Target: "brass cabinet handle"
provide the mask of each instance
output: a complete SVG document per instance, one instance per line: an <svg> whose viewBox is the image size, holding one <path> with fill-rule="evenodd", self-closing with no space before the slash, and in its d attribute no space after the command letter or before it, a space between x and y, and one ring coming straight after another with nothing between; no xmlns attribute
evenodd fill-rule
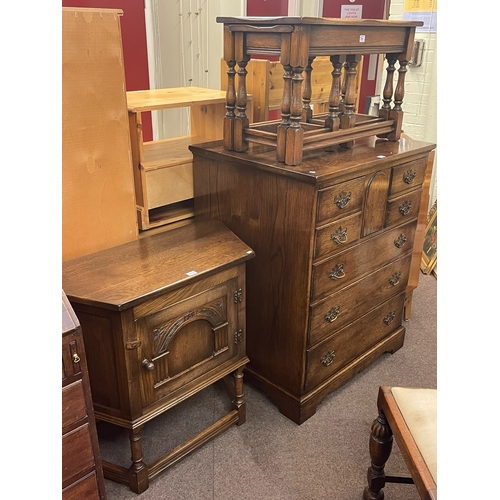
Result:
<svg viewBox="0 0 500 500"><path fill-rule="evenodd" d="M411 184L414 180L417 174L415 170L411 168L406 172L403 175L403 181L407 184Z"/></svg>
<svg viewBox="0 0 500 500"><path fill-rule="evenodd" d="M331 234L331 238L335 243L339 244L343 244L347 243L348 238L347 237L347 229L340 226L335 232Z"/></svg>
<svg viewBox="0 0 500 500"><path fill-rule="evenodd" d="M154 369L154 363L148 360L149 359L145 359L142 361L142 365L146 370L151 371Z"/></svg>
<svg viewBox="0 0 500 500"><path fill-rule="evenodd" d="M328 273L328 277L332 280L338 280L342 278L345 278L344 268L344 264L337 264L336 266L332 267Z"/></svg>
<svg viewBox="0 0 500 500"><path fill-rule="evenodd" d="M343 191L341 193L336 196L335 195L334 201L337 206L341 209L345 208L349 202L351 198L351 192L347 192Z"/></svg>
<svg viewBox="0 0 500 500"><path fill-rule="evenodd" d="M387 325L389 325L394 320L396 315L395 312L396 311L392 311L384 318L383 322Z"/></svg>
<svg viewBox="0 0 500 500"><path fill-rule="evenodd" d="M326 367L330 365L332 363L335 356L335 351L328 351L321 359L320 361L322 365Z"/></svg>
<svg viewBox="0 0 500 500"><path fill-rule="evenodd" d="M398 248L402 248L406 242L407 240L407 238L405 234L400 234L396 240L394 240L394 245Z"/></svg>
<svg viewBox="0 0 500 500"><path fill-rule="evenodd" d="M345 277L344 268L343 264L336 264L328 273L329 278L333 280L340 279Z"/></svg>
<svg viewBox="0 0 500 500"><path fill-rule="evenodd" d="M395 272L389 279L389 283L393 286L397 286L395 285L399 284L401 276L401 272Z"/></svg>
<svg viewBox="0 0 500 500"><path fill-rule="evenodd" d="M408 215L409 211L410 212L412 204L410 200L408 200L398 207L398 209L399 213L404 216Z"/></svg>
<svg viewBox="0 0 500 500"><path fill-rule="evenodd" d="M77 353L74 353L72 356L73 362L76 364L80 362L80 358Z"/></svg>
<svg viewBox="0 0 500 500"><path fill-rule="evenodd" d="M332 308L325 314L324 318L326 322L332 323L338 318L340 311L340 306L337 306Z"/></svg>

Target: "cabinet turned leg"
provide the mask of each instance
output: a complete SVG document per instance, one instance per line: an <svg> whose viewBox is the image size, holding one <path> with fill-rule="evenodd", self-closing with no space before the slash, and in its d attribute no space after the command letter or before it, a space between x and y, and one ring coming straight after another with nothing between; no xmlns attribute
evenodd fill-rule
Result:
<svg viewBox="0 0 500 500"><path fill-rule="evenodd" d="M244 424L246 420L246 404L244 399L243 384L243 373L244 367L240 367L233 373L234 381L234 395L233 406L238 412L238 419L237 426Z"/></svg>
<svg viewBox="0 0 500 500"><path fill-rule="evenodd" d="M141 438L140 432L141 433L143 426L130 430L129 437L131 449L131 456L132 464L129 470L129 486L130 490L136 493L141 493L148 489L149 485L148 468L143 460L143 456Z"/></svg>
<svg viewBox="0 0 500 500"><path fill-rule="evenodd" d="M363 500L384 500L384 493L382 489L385 485L386 479L384 468L392 450L393 438L392 432L388 424L384 414L380 411L378 417L374 421L372 425L370 438L369 449L371 460L371 464L367 474L368 485L365 489L363 495Z"/></svg>

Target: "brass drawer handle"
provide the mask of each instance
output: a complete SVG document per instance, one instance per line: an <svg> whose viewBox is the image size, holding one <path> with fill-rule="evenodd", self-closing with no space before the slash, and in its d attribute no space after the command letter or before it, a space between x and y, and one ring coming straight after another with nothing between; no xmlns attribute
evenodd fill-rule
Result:
<svg viewBox="0 0 500 500"><path fill-rule="evenodd" d="M336 306L331 309L325 314L324 318L326 322L332 323L338 318L340 311L340 306Z"/></svg>
<svg viewBox="0 0 500 500"><path fill-rule="evenodd" d="M327 367L332 363L335 356L335 351L328 351L321 359L320 361L323 366Z"/></svg>
<svg viewBox="0 0 500 500"><path fill-rule="evenodd" d="M398 248L402 248L406 242L407 240L407 238L405 234L400 234L396 240L394 240L394 245Z"/></svg>
<svg viewBox="0 0 500 500"><path fill-rule="evenodd" d="M396 315L395 312L396 311L392 311L384 318L383 322L387 325L389 325L394 320Z"/></svg>
<svg viewBox="0 0 500 500"><path fill-rule="evenodd" d="M415 170L411 168L411 169L404 173L403 176L403 181L407 184L411 184L414 180L417 174Z"/></svg>
<svg viewBox="0 0 500 500"><path fill-rule="evenodd" d="M351 192L348 192L342 191L339 195L335 196L334 201L337 206L341 209L345 208L349 202L351 198Z"/></svg>
<svg viewBox="0 0 500 500"><path fill-rule="evenodd" d="M331 234L331 238L335 243L339 244L343 244L347 243L348 240L347 235L347 228L343 228L341 225L335 232Z"/></svg>
<svg viewBox="0 0 500 500"><path fill-rule="evenodd" d="M393 286L397 286L395 285L399 284L401 276L401 272L395 272L389 279L389 283Z"/></svg>
<svg viewBox="0 0 500 500"><path fill-rule="evenodd" d="M154 369L154 363L148 360L149 359L145 359L142 361L142 365L146 370L151 371Z"/></svg>
<svg viewBox="0 0 500 500"><path fill-rule="evenodd" d="M344 268L343 264L338 264L332 268L328 273L329 278L332 280L340 279L345 277Z"/></svg>
<svg viewBox="0 0 500 500"><path fill-rule="evenodd" d="M77 353L74 353L72 356L73 361L75 364L79 363L81 359L80 358Z"/></svg>
<svg viewBox="0 0 500 500"><path fill-rule="evenodd" d="M406 200L402 205L400 205L398 209L400 214L404 216L408 215L409 211L410 212L412 204L410 200Z"/></svg>

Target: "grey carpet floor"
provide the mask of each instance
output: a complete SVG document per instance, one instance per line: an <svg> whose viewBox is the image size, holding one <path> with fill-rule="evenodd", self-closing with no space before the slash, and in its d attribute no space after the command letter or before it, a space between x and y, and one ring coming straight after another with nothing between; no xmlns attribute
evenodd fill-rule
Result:
<svg viewBox="0 0 500 500"><path fill-rule="evenodd" d="M319 406L315 415L299 426L280 414L276 406L261 392L249 384L245 384L245 396L247 407L247 421L243 426L234 426L169 469L150 483L149 489L138 496L125 486L109 480L105 481L108 500L122 499L159 500L361 500L370 461L368 447L371 424L377 415L376 400L379 385L437 387L437 280L432 276L420 275L419 287L415 290L411 318L406 323L406 335L404 347L393 354L385 354L351 381L327 396ZM227 396L216 386L211 386L146 425L142 433L145 462L149 463L219 418L227 409ZM127 467L131 464L128 438L123 430L103 423L98 423L102 458ZM420 500L414 485L388 484L385 489L386 500ZM396 443L386 468L388 474L408 473Z"/></svg>

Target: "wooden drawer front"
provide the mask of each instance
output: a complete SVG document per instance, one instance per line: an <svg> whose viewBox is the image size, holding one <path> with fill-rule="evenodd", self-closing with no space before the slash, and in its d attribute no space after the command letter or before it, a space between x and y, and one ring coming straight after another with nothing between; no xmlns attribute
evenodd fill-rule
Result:
<svg viewBox="0 0 500 500"><path fill-rule="evenodd" d="M97 481L97 477L95 471L90 474L90 475L79 481L75 483L63 490L62 495L62 500L99 500L99 494Z"/></svg>
<svg viewBox="0 0 500 500"><path fill-rule="evenodd" d="M94 457L93 455L89 424L87 423L62 437L62 478L63 486L67 482L81 473L88 470L94 466Z"/></svg>
<svg viewBox="0 0 500 500"><path fill-rule="evenodd" d="M412 250L416 226L416 220L395 228L358 245L319 264L313 265L312 284L312 303L350 284L391 261L401 257Z"/></svg>
<svg viewBox="0 0 500 500"><path fill-rule="evenodd" d="M315 241L314 258L317 259L341 251L348 245L350 245L358 240L360 236L361 222L361 211L351 216L344 218L322 227L316 229Z"/></svg>
<svg viewBox="0 0 500 500"><path fill-rule="evenodd" d="M402 164L393 168L392 179L390 189L390 195L402 192L409 189L414 189L422 184L424 180L427 161L427 156L413 161Z"/></svg>
<svg viewBox="0 0 500 500"><path fill-rule="evenodd" d="M337 331L391 297L404 291L408 281L411 258L411 253L406 256L382 268L363 279L343 289L311 307L311 315L309 339L309 346L312 346Z"/></svg>
<svg viewBox="0 0 500 500"><path fill-rule="evenodd" d="M362 354L368 349L401 326L404 301L404 293L402 293L377 308L342 330L338 332L307 352L307 366L305 390L310 390Z"/></svg>
<svg viewBox="0 0 500 500"><path fill-rule="evenodd" d="M185 200L193 197L193 185L192 162L184 164L151 170L146 172L147 204L149 209L155 208Z"/></svg>
<svg viewBox="0 0 500 500"><path fill-rule="evenodd" d="M365 182L365 178L362 177L319 191L318 196L318 204L317 223L320 224L329 220L340 217L361 209L363 201Z"/></svg>
<svg viewBox="0 0 500 500"><path fill-rule="evenodd" d="M87 410L86 408L82 380L79 381L67 386L62 389L62 425L63 433L70 426L87 417Z"/></svg>
<svg viewBox="0 0 500 500"><path fill-rule="evenodd" d="M156 313L145 316L137 321L138 335L142 341L140 361L145 360L140 368L142 375L143 407L151 404L235 357L244 356L245 350L245 332L238 329L237 316L237 306L234 301L234 292L239 289L237 277L198 294L169 306Z"/></svg>
<svg viewBox="0 0 500 500"><path fill-rule="evenodd" d="M84 356L83 349L83 341L80 332L62 337L62 384L65 385L71 383L75 380L75 377L81 377L81 371L82 357Z"/></svg>
<svg viewBox="0 0 500 500"><path fill-rule="evenodd" d="M412 219L417 217L419 212L422 190L420 189L388 201L388 206L386 222L386 226L388 227L403 223L407 220Z"/></svg>

